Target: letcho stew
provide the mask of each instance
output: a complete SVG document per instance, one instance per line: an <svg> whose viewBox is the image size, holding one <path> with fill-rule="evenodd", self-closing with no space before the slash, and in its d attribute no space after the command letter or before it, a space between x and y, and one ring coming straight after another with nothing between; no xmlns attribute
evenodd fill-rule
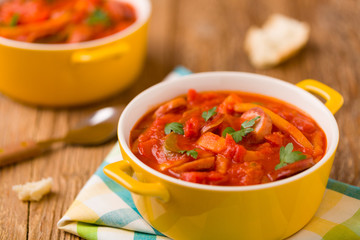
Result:
<svg viewBox="0 0 360 240"><path fill-rule="evenodd" d="M190 88L187 95L178 97L167 102L145 115L132 129L130 138L132 152L143 162L156 170L168 175L190 182L214 185L233 186L253 185L270 182L289 177L310 168L320 160L324 154L326 146L326 136L314 120L293 106L276 99L259 95L239 92L198 92Z"/></svg>
<svg viewBox="0 0 360 240"><path fill-rule="evenodd" d="M11 39L21 41L39 43L73 43L86 41L101 38L118 32L126 28L136 21L136 14L134 8L127 3L115 0L9 0L3 2L0 6L0 36Z"/></svg>

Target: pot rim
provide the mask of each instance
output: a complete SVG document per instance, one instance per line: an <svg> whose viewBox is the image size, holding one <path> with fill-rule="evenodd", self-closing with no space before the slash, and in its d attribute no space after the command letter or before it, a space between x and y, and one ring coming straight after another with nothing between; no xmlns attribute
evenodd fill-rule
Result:
<svg viewBox="0 0 360 240"><path fill-rule="evenodd" d="M57 51L76 50L96 47L108 44L132 34L132 33L136 31L146 23L150 17L151 11L152 9L150 0L117 0L117 1L130 3L134 8L137 14L137 18L135 22L127 28L121 31L105 37L93 40L85 41L86 42L72 43L46 44L47 43L33 43L18 41L6 38L0 36L0 45L4 45L10 47L27 50L48 51ZM139 11L140 5L142 9Z"/></svg>
<svg viewBox="0 0 360 240"><path fill-rule="evenodd" d="M259 74L242 72L222 71L218 71L216 72L208 72L196 73L181 77L177 79L166 82L161 82L145 90L135 97L125 108L119 120L118 127L118 139L121 146L131 160L144 170L168 182L190 188L202 190L226 192L249 191L268 189L288 184L295 181L299 180L316 171L324 165L331 157L335 153L339 140L339 131L337 123L333 115L325 105L320 100L310 93L295 85L275 78ZM144 95L157 89L160 88L178 84L185 80L192 79L196 80L196 78L209 76L213 77L215 76L219 77L230 76L235 75L239 77L261 78L265 80L269 80L273 82L277 85L289 87L315 102L321 106L327 114L327 118L330 122L334 136L334 140L327 147L327 151L321 160L309 169L290 177L272 182L254 185L242 186L218 186L194 183L181 180L162 173L150 167L137 158L132 152L122 131L122 127L125 123L126 116L132 112L132 107L135 102L141 101ZM271 96L275 98L277 96ZM288 101L282 100L280 100L286 102Z"/></svg>

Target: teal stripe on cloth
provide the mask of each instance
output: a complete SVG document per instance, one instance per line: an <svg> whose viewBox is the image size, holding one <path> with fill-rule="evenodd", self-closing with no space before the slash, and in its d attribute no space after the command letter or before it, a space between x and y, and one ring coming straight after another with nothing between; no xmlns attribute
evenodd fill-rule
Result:
<svg viewBox="0 0 360 240"><path fill-rule="evenodd" d="M360 200L360 188L355 186L350 185L333 179L329 179L327 184L327 188L338 192L343 194Z"/></svg>
<svg viewBox="0 0 360 240"><path fill-rule="evenodd" d="M120 228L138 219L140 219L140 215L136 214L134 214L132 209L119 209L112 211L105 214L100 217L95 223L96 224L103 225Z"/></svg>
<svg viewBox="0 0 360 240"><path fill-rule="evenodd" d="M104 167L109 164L109 163L105 161L100 166L95 173L95 175L96 175L102 179L102 180L107 186L112 191L117 195L139 216L141 216L140 212L139 212L134 203L130 192L119 184L114 181L106 176L103 171ZM151 226L152 230L153 229L155 234L162 236L164 236L163 234Z"/></svg>
<svg viewBox="0 0 360 240"><path fill-rule="evenodd" d="M134 240L156 240L156 235L147 234L138 232L135 232L134 236Z"/></svg>
<svg viewBox="0 0 360 240"><path fill-rule="evenodd" d="M181 66L177 66L174 70L174 72L175 72L180 75L183 76L187 75L192 74L192 72L186 68Z"/></svg>
<svg viewBox="0 0 360 240"><path fill-rule="evenodd" d="M131 196L130 192L123 187L122 186L106 176L103 171L103 168L108 164L107 162L103 162L100 166L95 173L98 177L99 176L102 180L109 188L111 190L117 195L130 207L137 213L140 215L140 214L135 206L135 205Z"/></svg>

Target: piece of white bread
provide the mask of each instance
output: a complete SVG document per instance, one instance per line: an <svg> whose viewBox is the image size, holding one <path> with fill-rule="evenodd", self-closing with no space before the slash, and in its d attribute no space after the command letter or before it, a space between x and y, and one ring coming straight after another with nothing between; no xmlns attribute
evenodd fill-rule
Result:
<svg viewBox="0 0 360 240"><path fill-rule="evenodd" d="M262 28L255 27L251 27L246 34L245 41L245 49L249 56L251 63L257 68L266 68L274 66L289 58L298 52L307 42L309 38L310 28L308 24L290 18L279 14L271 15Z"/></svg>
<svg viewBox="0 0 360 240"><path fill-rule="evenodd" d="M35 182L28 182L23 185L16 185L12 187L13 190L18 193L18 197L20 200L27 201L39 201L43 196L51 191L51 189L53 181L51 177L45 179Z"/></svg>

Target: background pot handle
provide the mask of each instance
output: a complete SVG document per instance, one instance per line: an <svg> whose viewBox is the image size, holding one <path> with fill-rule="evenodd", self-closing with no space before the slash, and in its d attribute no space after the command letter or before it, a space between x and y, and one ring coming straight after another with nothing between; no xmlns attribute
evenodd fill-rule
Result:
<svg viewBox="0 0 360 240"><path fill-rule="evenodd" d="M77 51L72 54L71 59L72 63L86 63L105 60L111 58L120 57L129 52L130 48L129 44L123 43L119 43L121 44L111 45L90 50L81 50Z"/></svg>
<svg viewBox="0 0 360 240"><path fill-rule="evenodd" d="M296 84L296 86L322 97L326 100L325 106L334 114L340 109L343 104L344 101L342 96L340 93L326 85L318 81L310 79L306 79Z"/></svg>
<svg viewBox="0 0 360 240"><path fill-rule="evenodd" d="M137 194L148 196L158 197L164 201L168 201L170 196L166 188L160 183L144 183L134 179L128 174L133 171L131 165L125 160L123 160L118 162L112 163L104 167L103 171L107 176L123 186L130 191Z"/></svg>

